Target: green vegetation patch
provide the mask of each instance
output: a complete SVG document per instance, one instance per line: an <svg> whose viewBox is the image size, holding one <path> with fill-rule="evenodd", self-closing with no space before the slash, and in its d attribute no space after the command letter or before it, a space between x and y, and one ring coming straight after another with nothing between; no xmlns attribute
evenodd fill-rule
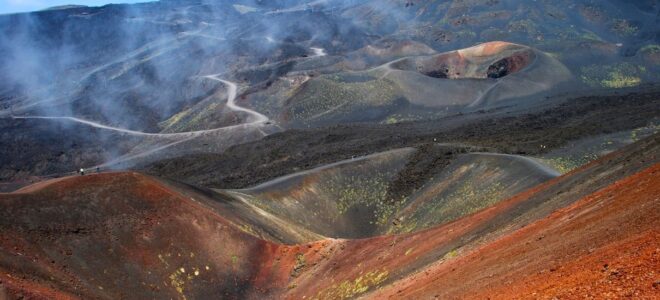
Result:
<svg viewBox="0 0 660 300"><path fill-rule="evenodd" d="M496 203L504 195L505 186L498 181L486 186L476 185L468 181L464 181L457 189L448 196L443 199L432 201L434 205L431 211L431 215L441 217L445 222L454 220L465 215L472 213L478 210Z"/></svg>
<svg viewBox="0 0 660 300"><path fill-rule="evenodd" d="M405 122L418 121L423 119L423 117L419 115L411 114L393 114L389 116L381 123L386 124L393 124Z"/></svg>
<svg viewBox="0 0 660 300"><path fill-rule="evenodd" d="M567 156L563 157L557 157L540 159L543 163L548 165L562 174L565 174L596 159L598 158L598 155L592 153L588 153L578 157L571 157Z"/></svg>
<svg viewBox="0 0 660 300"><path fill-rule="evenodd" d="M371 80L367 81L363 79L353 82L343 82L346 78L336 75L329 75L327 76L318 78L311 81L292 99L293 107L289 110L291 111L293 120L306 120L319 118L353 110L357 106L386 106L394 103L397 98L398 93L395 84L388 80Z"/></svg>
<svg viewBox="0 0 660 300"><path fill-rule="evenodd" d="M446 260L454 258L458 256L458 250L456 249L454 249L446 253L442 258Z"/></svg>
<svg viewBox="0 0 660 300"><path fill-rule="evenodd" d="M620 36L627 37L634 36L638 34L639 30L639 28L631 24L628 20L620 19L615 19L612 24L611 29L613 32Z"/></svg>
<svg viewBox="0 0 660 300"><path fill-rule="evenodd" d="M654 44L650 44L652 45L647 45L641 48L640 51L641 53L646 54L655 54L660 53L660 45Z"/></svg>
<svg viewBox="0 0 660 300"><path fill-rule="evenodd" d="M639 50L639 54L646 60L651 64L649 65L652 69L656 69L656 75L658 70L654 67L657 67L660 63L660 45L655 44L651 44L643 47Z"/></svg>
<svg viewBox="0 0 660 300"><path fill-rule="evenodd" d="M291 273L292 278L293 277L298 277L303 270L305 269L306 265L306 260L304 254L300 253L299 253L297 254L296 255L296 261Z"/></svg>
<svg viewBox="0 0 660 300"><path fill-rule="evenodd" d="M592 31L584 30L582 36L581 34L581 38L585 40L601 42L605 42L602 38Z"/></svg>
<svg viewBox="0 0 660 300"><path fill-rule="evenodd" d="M637 86L642 83L642 78L646 72L646 68L625 62L611 65L591 65L581 68L581 78L583 82L593 87L619 88L632 87Z"/></svg>
<svg viewBox="0 0 660 300"><path fill-rule="evenodd" d="M159 127L163 129L166 132L182 132L196 130L202 130L215 127L212 124L222 119L222 112L225 106L221 99L213 99L199 104L194 107L178 113L166 120L159 123Z"/></svg>
<svg viewBox="0 0 660 300"><path fill-rule="evenodd" d="M339 176L333 177L321 185L321 189L326 193L337 199L337 212L340 216L345 214L351 209L357 207L366 207L373 210L373 216L377 225L382 225L386 224L391 216L401 205L403 201L391 201L387 199L387 194L390 178L394 175L389 172L375 174L372 176Z"/></svg>
<svg viewBox="0 0 660 300"><path fill-rule="evenodd" d="M406 233L411 232L419 228L427 228L435 225L449 222L489 206L496 203L504 197L506 190L506 186L500 182L486 183L476 185L465 179L455 190L447 195L436 197L427 201L422 208L418 209L414 216L410 218L405 218L401 225L392 228L390 233Z"/></svg>
<svg viewBox="0 0 660 300"><path fill-rule="evenodd" d="M380 284L388 278L389 272L386 270L377 270L375 271L371 271L352 280L346 280L338 284L333 285L327 289L321 291L312 299L348 299L357 296L366 292L371 288Z"/></svg>

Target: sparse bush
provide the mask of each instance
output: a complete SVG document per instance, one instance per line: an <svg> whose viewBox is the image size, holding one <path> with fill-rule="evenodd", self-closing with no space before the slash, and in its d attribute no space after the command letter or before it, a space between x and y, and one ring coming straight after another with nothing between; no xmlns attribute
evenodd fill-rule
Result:
<svg viewBox="0 0 660 300"><path fill-rule="evenodd" d="M660 45L654 44L650 44L652 45L647 45L641 48L640 51L641 53L648 54L653 54L660 53Z"/></svg>
<svg viewBox="0 0 660 300"><path fill-rule="evenodd" d="M523 20L513 21L509 23L508 28L509 31L518 32L522 32L532 35L530 34L534 34L538 31L535 24L532 20L526 19Z"/></svg>
<svg viewBox="0 0 660 300"><path fill-rule="evenodd" d="M633 25L628 21L623 19L615 19L613 22L612 27L611 27L613 32L620 36L622 36L627 37L636 35L639 31L639 28Z"/></svg>
<svg viewBox="0 0 660 300"><path fill-rule="evenodd" d="M353 280L346 280L338 284L335 284L327 289L320 292L312 299L344 299L353 298L356 296L366 292L372 287L376 286L383 282L388 278L389 272L386 270L380 271L376 270L367 273Z"/></svg>
<svg viewBox="0 0 660 300"><path fill-rule="evenodd" d="M645 68L628 63L618 63L620 64L608 65L592 65L581 68L581 78L583 82L593 87L620 88L631 87L639 85L642 81L641 77L646 72Z"/></svg>

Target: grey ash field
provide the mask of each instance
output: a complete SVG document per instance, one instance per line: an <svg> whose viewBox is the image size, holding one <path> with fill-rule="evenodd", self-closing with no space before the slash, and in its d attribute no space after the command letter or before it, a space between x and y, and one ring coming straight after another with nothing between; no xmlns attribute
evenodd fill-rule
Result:
<svg viewBox="0 0 660 300"><path fill-rule="evenodd" d="M659 227L660 5L656 0L623 1L423 0L276 0L167 0L130 5L68 6L24 14L0 15L0 299L257 299L440 298L444 299L519 298L654 298L660 293Z"/></svg>

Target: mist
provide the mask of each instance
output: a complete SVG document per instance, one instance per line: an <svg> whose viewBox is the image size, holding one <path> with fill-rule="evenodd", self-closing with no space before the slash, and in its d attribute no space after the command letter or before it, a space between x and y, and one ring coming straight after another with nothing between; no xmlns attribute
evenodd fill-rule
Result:
<svg viewBox="0 0 660 300"><path fill-rule="evenodd" d="M354 4L341 1L316 1L311 5L301 5L302 1L166 1L128 5L111 5L100 8L76 8L57 11L47 11L0 17L0 52L2 56L0 67L5 78L1 87L3 108L13 108L13 113L54 116L77 116L111 125L153 132L158 131L157 124L211 92L194 87L196 76L225 72L232 64L234 68L244 65L278 61L310 52L309 47L329 48L331 54L359 48L367 43L367 34L351 16L327 15L323 11L332 11L334 6ZM241 13L236 5L253 8L251 13ZM352 39L347 42L337 39Z"/></svg>
<svg viewBox="0 0 660 300"><path fill-rule="evenodd" d="M433 2L402 0L319 0L315 1L289 0L268 1L264 0L165 0L136 4L116 4L99 7L80 7L0 16L0 117L23 116L54 117L53 121L73 131L81 125L60 117L72 117L112 128L137 132L166 134L215 129L245 123L247 114L227 108L227 85L208 79L207 75L218 75L239 85L239 94L264 89L291 72L307 76L335 72L345 66L352 70L376 66L406 54L394 51L391 56L365 57L361 50L368 46L386 48L402 41L419 42L421 52L410 52L415 55L455 50L494 40L499 40L541 47L555 54L577 73L582 64L597 61L618 62L623 54L637 51L653 38L654 25L651 14L643 15L640 22L624 23L637 30L635 37L612 36L599 27L589 25L598 46L583 51L584 43L547 43L548 38L567 39L562 35L551 37L559 23L552 16L542 15L550 21L518 30L518 23L493 23L509 31L499 31L478 23L478 19L466 17L473 10L496 9L514 12L522 17L537 14L545 8L542 3L530 4L530 11L518 11L517 2L511 0L490 2L470 8L460 2L448 1ZM88 138L104 145L106 161L128 154L126 148L148 151L175 142L171 139L135 141L133 145L114 148L107 134ZM235 134L194 142L178 145L205 152L216 152L238 142ZM636 15L640 4L629 4L619 12L621 19ZM654 76L652 70L638 74L642 81ZM602 3L603 12L612 8L614 0ZM562 56L568 49L577 55ZM315 60L309 60L320 53L325 57ZM580 34L592 38L585 29ZM250 138L262 138L258 132ZM213 145L204 151L202 145Z"/></svg>

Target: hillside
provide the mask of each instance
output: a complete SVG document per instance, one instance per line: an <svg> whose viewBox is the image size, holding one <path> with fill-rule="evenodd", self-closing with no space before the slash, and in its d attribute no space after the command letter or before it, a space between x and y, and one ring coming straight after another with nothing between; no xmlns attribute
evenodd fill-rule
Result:
<svg viewBox="0 0 660 300"><path fill-rule="evenodd" d="M228 148L293 128L313 128L354 122L384 124L437 120L473 112L497 110L511 111L547 105L556 99L603 89L646 91L646 85L658 82L657 27L654 22L658 6L654 1L601 1L570 0L558 1L384 1L235 1L212 3L199 0L183 0L97 7L73 7L0 17L0 68L2 75L0 93L0 127L4 131L20 130L18 134L0 136L6 151L20 153L36 148L40 153L30 153L11 166L3 164L1 180L23 180L29 175L45 175L98 166L121 168L192 154L222 153ZM269 119L266 123L253 122L251 110ZM54 139L64 139L63 143L50 143ZM93 130L81 136L80 130Z"/></svg>
<svg viewBox="0 0 660 300"><path fill-rule="evenodd" d="M655 299L659 293L660 101L660 4L655 0L268 0L163 0L133 4L65 5L28 13L0 15L0 299L531 299L616 298Z"/></svg>
<svg viewBox="0 0 660 300"><path fill-rule="evenodd" d="M499 294L500 287L516 297L534 292L551 294L586 295L590 290L575 290L588 284L599 292L633 293L640 296L653 294L653 279L646 274L658 266L652 252L657 240L657 210L645 208L657 205L659 136L655 135L607 156L578 170L523 192L485 209L416 233L360 239L331 239L315 234L315 226L290 226L296 219L290 217L262 218L268 214L248 202L233 200L225 195L164 182L135 173L112 173L59 179L0 196L2 211L1 252L2 283L11 295L24 294L39 298L109 298L142 295L146 297L206 297L212 295L237 296L249 298L274 297L300 298L304 295L322 298L352 297L368 292L370 297L379 298L386 294L403 298L435 295L457 297L478 291L486 296ZM284 245L260 238L281 230L284 226L298 234L307 233L308 243ZM538 272L550 272L550 281L532 280ZM520 286L520 290L507 287L512 282ZM611 279L607 281L591 281L594 277ZM318 275L335 280L318 281ZM271 185L263 185L257 189L268 189Z"/></svg>

